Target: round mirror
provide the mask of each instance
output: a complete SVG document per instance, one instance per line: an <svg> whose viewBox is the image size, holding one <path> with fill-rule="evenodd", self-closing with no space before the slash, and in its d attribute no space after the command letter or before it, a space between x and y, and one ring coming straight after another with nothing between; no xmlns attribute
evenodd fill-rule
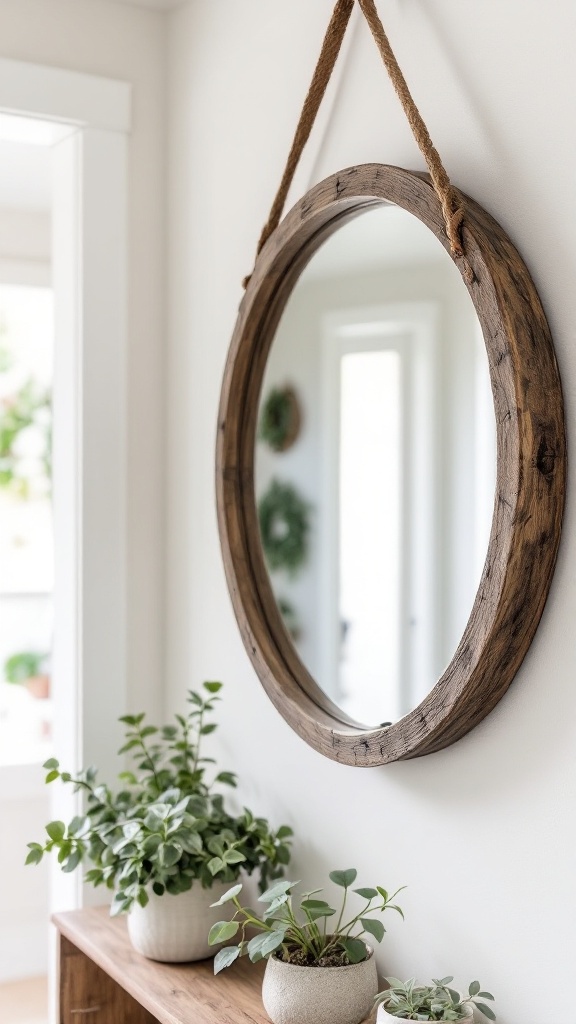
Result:
<svg viewBox="0 0 576 1024"><path fill-rule="evenodd" d="M345 763L366 766L429 753L456 741L489 713L509 686L536 630L549 589L559 541L564 496L565 454L562 394L549 329L527 269L502 229L475 203L463 196L465 262L450 255L440 205L427 176L380 165L365 165L335 174L309 192L284 220L261 252L241 307L223 382L218 434L217 479L219 527L229 587L244 643L267 693L292 727L320 752Z"/></svg>
<svg viewBox="0 0 576 1024"><path fill-rule="evenodd" d="M496 477L495 423L486 352L475 307L450 256L429 229L405 210L388 204L375 207L346 223L319 248L300 277L288 301L270 349L260 397L255 463L255 483L261 541L274 595L299 657L326 696L352 719L371 727L398 720L419 704L441 676L455 652L472 609L488 547ZM300 428L293 440L289 429L296 406Z"/></svg>

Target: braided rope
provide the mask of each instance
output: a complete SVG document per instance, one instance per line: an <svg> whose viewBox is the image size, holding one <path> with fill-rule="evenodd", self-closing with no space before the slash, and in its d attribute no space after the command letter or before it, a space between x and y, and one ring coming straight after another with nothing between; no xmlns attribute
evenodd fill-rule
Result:
<svg viewBox="0 0 576 1024"><path fill-rule="evenodd" d="M433 144L426 125L413 99L401 69L394 54L373 0L357 0L371 31L390 79L399 98L415 139L428 167L434 189L440 201L448 238L453 256L464 258L464 276L469 284L474 280L473 270L464 255L461 231L464 215L458 192L452 185L438 153ZM257 246L257 256L280 222L288 193L304 148L308 140L338 57L354 5L355 0L337 0L322 46L311 84L306 97L279 188ZM243 282L245 289L251 279L249 275Z"/></svg>

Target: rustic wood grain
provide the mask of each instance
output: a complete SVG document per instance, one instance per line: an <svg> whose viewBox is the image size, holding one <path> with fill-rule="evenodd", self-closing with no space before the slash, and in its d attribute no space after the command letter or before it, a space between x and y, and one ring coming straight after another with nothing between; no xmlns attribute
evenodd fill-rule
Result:
<svg viewBox="0 0 576 1024"><path fill-rule="evenodd" d="M125 918L110 918L108 908L90 908L56 915L53 920L60 934L60 1024L199 1024L271 1024L261 1004L261 987L264 963L255 965L243 959L215 977L212 960L183 965L160 964L142 957L129 943ZM373 1024L374 1015L364 1024Z"/></svg>
<svg viewBox="0 0 576 1024"><path fill-rule="evenodd" d="M497 429L497 485L491 535L484 569L470 618L452 661L436 685L417 708L389 728L368 730L356 724L328 699L302 663L285 628L272 591L260 541L254 491L254 452L259 399L266 362L282 312L302 270L323 242L346 221L373 205L391 201L419 218L450 252L440 205L427 175L372 163L344 170L316 186L295 206L264 246L241 306L226 365L220 403L216 465L217 504L221 544L229 589L244 644L265 690L286 721L315 749L339 762L367 767L438 751L464 736L493 709L510 685L534 636L550 586L559 544L565 492L566 457L562 392L550 331L529 271L502 228L470 198L461 196L465 214L463 236L466 257L475 275L467 285L482 328L489 362ZM463 261L453 260L463 273Z"/></svg>
<svg viewBox="0 0 576 1024"><path fill-rule="evenodd" d="M156 1019L99 967L66 938L62 934L60 938L59 1017L60 1024L154 1024Z"/></svg>

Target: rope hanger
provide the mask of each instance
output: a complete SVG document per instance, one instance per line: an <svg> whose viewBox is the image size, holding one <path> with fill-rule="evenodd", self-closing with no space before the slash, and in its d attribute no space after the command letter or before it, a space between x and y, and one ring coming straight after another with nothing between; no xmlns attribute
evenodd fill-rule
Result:
<svg viewBox="0 0 576 1024"><path fill-rule="evenodd" d="M373 0L357 0L375 41L387 72L397 94L415 139L426 162L434 189L440 202L451 251L454 257L464 257L461 229L464 215L457 190L452 185L438 153L432 142L426 125L413 99L401 69L394 54ZM304 148L308 140L336 63L356 0L337 0L322 46L311 84L305 100L281 182L269 215L258 242L257 257L280 222L288 193ZM464 275L469 284L473 279L473 271L465 259ZM243 282L245 289L250 281L250 275Z"/></svg>

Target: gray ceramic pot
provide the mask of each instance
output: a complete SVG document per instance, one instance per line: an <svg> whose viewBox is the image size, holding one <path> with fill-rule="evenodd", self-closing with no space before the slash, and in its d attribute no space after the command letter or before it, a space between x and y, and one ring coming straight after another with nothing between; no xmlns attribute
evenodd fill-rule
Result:
<svg viewBox="0 0 576 1024"><path fill-rule="evenodd" d="M285 963L273 957L268 958L263 984L262 995L264 1007L273 1024L360 1024L370 1013L378 987L377 973L372 949L368 946L369 958L360 964L338 967L303 967Z"/></svg>

